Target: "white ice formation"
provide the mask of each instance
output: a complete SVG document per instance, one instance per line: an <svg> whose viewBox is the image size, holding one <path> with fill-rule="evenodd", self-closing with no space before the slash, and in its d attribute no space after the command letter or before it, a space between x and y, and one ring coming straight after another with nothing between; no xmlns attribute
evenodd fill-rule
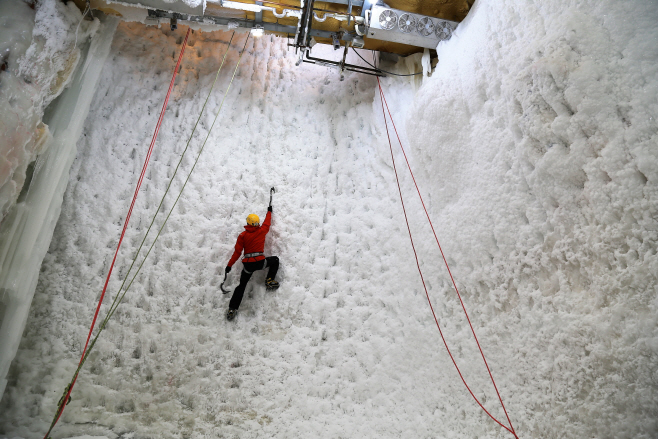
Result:
<svg viewBox="0 0 658 439"><path fill-rule="evenodd" d="M76 147L103 64L108 53L114 29L118 23L116 19L109 19L90 43L81 35L82 50L74 46L66 49L66 37L58 46L46 39L56 29L63 33L71 29L72 20L68 25L56 22L66 14L58 14L55 3L44 3L37 11L37 25L34 31L34 39L23 59L16 59L14 54L28 44L6 44L10 70L3 72L1 95L10 111L3 112L4 160L3 172L7 172L3 204L7 211L0 226L0 356L0 391L4 392L6 376L19 344L37 282L40 267L51 240L69 177L69 170L76 153ZM2 18L15 16L14 20L8 19L9 29L27 31L31 9L22 1L13 5L18 12L11 12L4 2L0 7L9 14ZM61 93L66 84L67 90L48 107L49 112L41 122L45 104ZM29 58L33 63L23 69L11 69L17 61L26 63ZM23 184L29 164L33 165L28 181ZM97 21L85 28L99 29ZM81 19L79 10L68 8ZM23 190L16 201L17 194L14 189ZM79 58L85 61L78 66ZM30 132L29 126L37 128Z"/></svg>
<svg viewBox="0 0 658 439"><path fill-rule="evenodd" d="M150 259L90 358L57 431L58 437L287 438L512 438L486 416L467 393L443 347L426 302L402 216L375 79L348 73L341 83L335 70L296 64L284 41L267 36L251 41L211 141ZM445 252L511 418L521 438L655 438L657 430L658 298L658 43L658 5L644 0L502 2L479 0L450 41L438 45L439 65L427 79L387 78L381 82ZM185 31L123 23L118 27L84 126L52 243L43 263L27 325L0 406L0 436L36 438L46 430L59 397L74 370ZM113 297L129 265L205 98L231 34L194 32L109 291ZM398 170L423 271L441 327L469 385L496 418L506 421L417 200L398 149ZM281 258L280 290L266 294L261 273L254 275L236 320L228 325L223 316L229 299L218 292L225 265L247 213L265 213L269 186L276 186L273 227L265 251ZM246 34L240 34L230 49L228 63L192 146L206 135Z"/></svg>

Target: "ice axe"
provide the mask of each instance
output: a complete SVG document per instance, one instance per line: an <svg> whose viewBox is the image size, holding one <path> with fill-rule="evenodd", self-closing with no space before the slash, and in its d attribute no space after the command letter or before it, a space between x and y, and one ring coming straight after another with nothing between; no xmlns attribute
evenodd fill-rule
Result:
<svg viewBox="0 0 658 439"><path fill-rule="evenodd" d="M269 206L273 205L272 204L272 199L273 193L277 192L276 191L274 187L271 187L270 192L270 197Z"/></svg>
<svg viewBox="0 0 658 439"><path fill-rule="evenodd" d="M223 294L227 294L231 292L232 291L224 288L224 283L226 282L227 276L228 273L225 273L225 276L223 281L220 285L220 288L223 293Z"/></svg>

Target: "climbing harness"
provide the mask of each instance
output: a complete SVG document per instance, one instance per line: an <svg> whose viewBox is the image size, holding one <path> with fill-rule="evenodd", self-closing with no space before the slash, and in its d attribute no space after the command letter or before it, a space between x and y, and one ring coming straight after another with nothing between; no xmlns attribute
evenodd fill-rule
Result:
<svg viewBox="0 0 658 439"><path fill-rule="evenodd" d="M61 416L65 406L70 400L70 394L82 367L103 330L130 288L160 235L179 199L194 169L205 146L234 79L249 38L248 34L243 48L230 81L211 127L191 169L176 199L148 251L130 282L121 295L121 290L125 284L126 276L108 312L91 344L89 343L116 259L122 241L137 197L156 138L160 128L169 97L171 93L180 65L191 29L188 28L174 72L161 114L140 176L116 251L99 301L80 362L71 381L65 390L64 395L58 404L58 410L48 431L44 437L46 439ZM233 34L208 96L206 100L174 173L171 178L154 217L132 262L128 274L132 268L147 236L170 188L177 171L189 146L191 140L224 63L233 38ZM64 405L63 401L68 401Z"/></svg>
<svg viewBox="0 0 658 439"><path fill-rule="evenodd" d="M433 226L414 176L398 133L385 97L379 78L377 79L383 115L397 184L400 198L409 235L417 266L426 295L430 308L441 337L448 353L462 381L471 395L488 416L502 427L513 435L517 439L518 437L512 424L502 399L471 322L462 299L455 282ZM427 217L451 280L460 302L488 372L510 427L503 424L490 413L486 409L474 394L466 382L447 344L447 342L443 334L429 296L428 290L421 270L418 257L411 232L402 194L391 142L386 115L387 112L393 126L410 173Z"/></svg>
<svg viewBox="0 0 658 439"><path fill-rule="evenodd" d="M251 258L261 256L265 253L262 252L256 252L258 253L253 253L245 254L244 256L245 260L247 258Z"/></svg>

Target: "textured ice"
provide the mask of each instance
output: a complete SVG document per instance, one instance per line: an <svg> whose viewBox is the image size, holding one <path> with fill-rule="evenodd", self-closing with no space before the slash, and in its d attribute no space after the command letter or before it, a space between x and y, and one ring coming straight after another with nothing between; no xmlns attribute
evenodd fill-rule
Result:
<svg viewBox="0 0 658 439"><path fill-rule="evenodd" d="M80 54L76 42L85 40L98 28L98 21L91 22L81 21L81 13L72 1L68 5L52 0L41 2L33 9L24 1L5 0L0 2L0 65L4 66L0 74L0 139L0 218L4 217L17 199L25 182L28 166L47 148L50 132L41 120L46 106L61 93L67 85L78 62Z"/></svg>
<svg viewBox="0 0 658 439"><path fill-rule="evenodd" d="M207 149L149 262L88 362L57 432L60 437L95 435L134 437L503 438L511 437L485 415L466 392L443 347L427 305L406 234L374 79L349 73L341 83L335 71L296 63L282 40L265 37L251 43ZM450 41L438 45L440 63L431 78L384 79L383 85L438 233L519 438L653 438L656 434L658 341L656 304L658 205L656 4L644 1L478 3ZM30 438L44 434L62 390L74 369L184 33L123 23L119 28L80 141L60 219L40 277L30 317L0 408L0 434ZM109 292L115 293L195 121L229 38L229 33L194 33ZM505 419L417 201L408 174L400 172L412 227L437 316L464 376L489 411ZM281 256L281 289L266 294L261 272L253 277L236 322L224 321L228 298L217 291L234 242L247 213L265 214L269 186L276 186L273 224L265 252ZM239 35L193 144L194 152L209 128L245 35Z"/></svg>
<svg viewBox="0 0 658 439"><path fill-rule="evenodd" d="M34 169L28 191L24 191L18 201L3 220L0 229L0 341L0 391L4 391L8 370L16 352L25 326L43 259L48 249L59 216L64 192L68 184L70 167L76 155L76 143L81 134L84 123L105 59L108 54L114 30L119 19L107 19L98 35L85 45L82 56L84 62L77 70L69 88L49 108L49 113L46 118L52 136L47 139L45 151L39 157L39 163Z"/></svg>
<svg viewBox="0 0 658 439"><path fill-rule="evenodd" d="M655 374L658 346L657 310L658 170L658 6L655 2L567 1L514 4L479 2L450 42L438 46L439 68L418 93L406 123L412 149L428 197L457 281L479 326L483 342L513 420L518 419L521 437L573 437L648 438L657 436L658 383ZM445 427L451 431L467 431L477 409L465 400L446 409ZM443 275L437 296L441 319L464 325L456 316L455 296ZM496 396L487 391L488 402Z"/></svg>
<svg viewBox="0 0 658 439"><path fill-rule="evenodd" d="M268 37L250 42L222 115L187 190L136 286L93 353L58 430L62 434L137 431L141 436L165 432L172 435L207 434L221 430L242 437L339 434L346 430L357 436L413 427L414 421L389 416L399 404L411 404L428 392L412 382L404 371L418 354L412 347L386 348L402 341L402 331L429 340L420 315L403 324L398 315L412 315L413 305L403 298L404 277L399 255L411 256L402 238L381 240L382 231L401 232L402 218L396 204L391 168L380 151L382 130L372 120L375 79L350 73L342 83L335 71L311 66L295 67L295 55L287 53L285 40ZM121 25L117 34L80 143L61 217L33 304L41 323L29 325L25 335L36 343L18 355L3 402L3 421L23 419L12 432L28 437L44 430L60 393L74 366L110 256L107 249L115 245L121 222L169 79L182 34L136 25ZM132 223L110 291L114 293L162 192L204 99L229 38L229 33L193 34ZM218 291L236 237L248 212L266 213L269 186L276 186L274 220L266 251L282 257L281 290L265 295L262 272L254 276L235 324L227 327L224 315L229 299ZM216 112L245 35L238 35L192 148L196 151ZM37 386L38 406L20 404L22 388L30 382ZM375 413L379 424L354 424L351 417ZM33 374L50 377L45 380L26 379ZM359 350L364 341L377 349ZM47 369L26 366L37 361ZM82 431L79 423L95 423Z"/></svg>

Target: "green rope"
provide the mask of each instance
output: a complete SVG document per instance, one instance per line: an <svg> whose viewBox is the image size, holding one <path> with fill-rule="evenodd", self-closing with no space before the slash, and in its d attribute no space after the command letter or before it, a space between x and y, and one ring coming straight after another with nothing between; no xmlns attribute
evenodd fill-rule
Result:
<svg viewBox="0 0 658 439"><path fill-rule="evenodd" d="M178 201L194 169L205 146L234 79L239 65L245 50L247 42L249 38L249 33L241 52L230 82L210 129L190 171L173 205L158 232L144 259L139 266L137 271L121 296L121 290L124 286L129 274L132 269L148 235L154 223L156 217L172 184L174 178L190 145L192 137L197 127L222 68L225 62L227 54L234 36L234 32L230 40L223 58L211 88L188 140L184 150L153 218L139 247L121 286L114 300L111 305L107 315L100 326L96 335L91 342L84 357L78 366L69 385L66 388L62 397L58 403L58 414L63 405L69 404L70 400L64 401L66 395L71 384L76 380L83 365L84 365L101 333L104 329L139 273L144 263L161 233ZM51 426L51 431L54 424L54 420Z"/></svg>
<svg viewBox="0 0 658 439"><path fill-rule="evenodd" d="M187 151L189 147L193 136L199 123L204 111L218 78L224 64L235 33L235 30L231 37L221 63L218 69L214 80L195 124L173 174L170 179L166 189L144 236L121 285L118 290L116 295L110 307L111 310L114 307L125 284L150 231L169 191L176 175Z"/></svg>
<svg viewBox="0 0 658 439"><path fill-rule="evenodd" d="M85 356L85 361L88 356L97 339L122 301L137 277L160 235L179 200L196 166L209 138L211 132L215 124L223 106L224 102L233 82L241 60L245 51L249 36L248 34L238 60L228 87L220 104L219 108L202 146L199 151L192 167L188 174L186 179L174 203L170 209L154 240L143 259L134 275L128 285L124 290L123 294L115 300L106 317L100 326L97 334L91 343L89 348Z"/></svg>

